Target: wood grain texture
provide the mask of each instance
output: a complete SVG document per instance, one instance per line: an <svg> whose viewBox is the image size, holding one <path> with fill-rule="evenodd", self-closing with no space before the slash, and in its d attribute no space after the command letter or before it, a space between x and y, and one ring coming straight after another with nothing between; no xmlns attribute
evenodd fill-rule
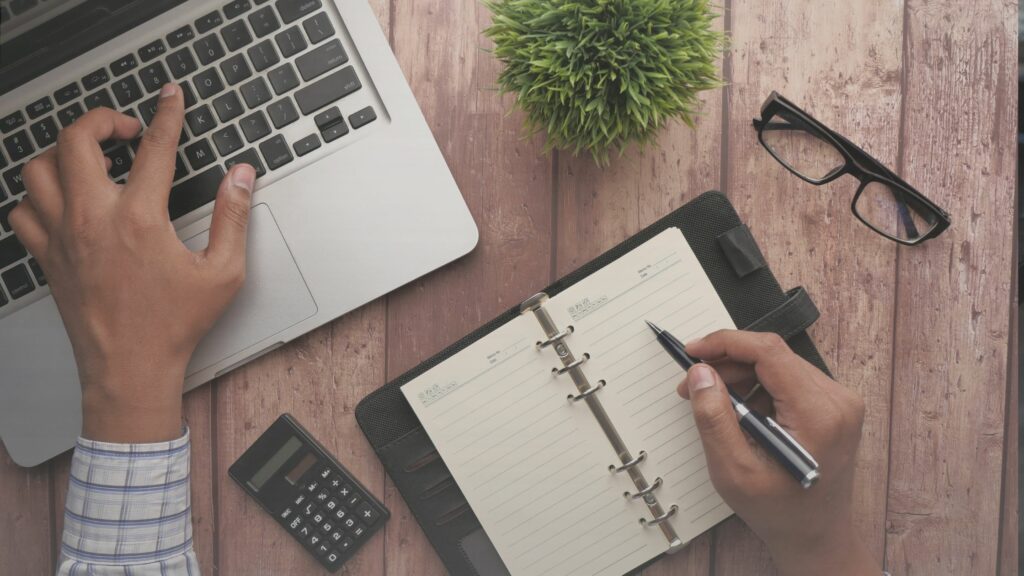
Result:
<svg viewBox="0 0 1024 576"><path fill-rule="evenodd" d="M497 64L486 50L486 42L479 32L489 24L489 14L482 4L475 0L396 0L394 4L394 48L404 71L480 230L480 244L469 256L394 293L388 300L388 379L392 379L492 317L523 300L549 281L551 163L535 140L522 140L520 116L506 116L509 101L496 93ZM389 480L385 499L393 514L387 530L388 575L444 574L444 569L401 498Z"/></svg>
<svg viewBox="0 0 1024 576"><path fill-rule="evenodd" d="M1019 486L1020 472L1020 369L1019 351L1020 347L1018 303L1015 296L1017 292L1016 287L1011 291L1014 299L1011 308L1010 343L1009 347L1010 355L1007 383L1007 410L1005 432L1005 457L1003 465L1003 495L1001 507L1002 516L999 549L999 576L1020 576L1021 564L1019 560L1020 516ZM1021 279L1015 278L1015 286Z"/></svg>
<svg viewBox="0 0 1024 576"><path fill-rule="evenodd" d="M1016 93L1016 4L991 0L972 3L966 11L964 3L908 0L906 14L907 67L901 174L949 211L954 224L943 236L920 248L900 250L894 342L895 353L889 498L887 517L887 565L899 575L994 574L997 563L1004 445L1010 297L1013 264L1010 232L1014 226Z"/></svg>
<svg viewBox="0 0 1024 576"><path fill-rule="evenodd" d="M887 470L896 245L867 229L852 214L849 206L858 184L851 176L820 187L809 185L787 171L760 146L751 122L772 90L776 90L889 166L897 164L899 139L902 11L901 2L766 2L733 0L730 14L733 45L728 93L727 190L740 215L745 218L784 288L804 285L823 314L810 333L837 380L858 392L865 400L867 412L856 477L855 505L860 533L881 563L884 541L885 481ZM716 542L716 574L764 574L772 572L769 555L745 525L735 522L724 525Z"/></svg>
<svg viewBox="0 0 1024 576"><path fill-rule="evenodd" d="M10 458L5 448L0 444L0 576L13 576L17 574L44 574L53 572L51 553L51 535L55 532L51 520L51 497L50 466L45 464L29 469L20 468Z"/></svg>

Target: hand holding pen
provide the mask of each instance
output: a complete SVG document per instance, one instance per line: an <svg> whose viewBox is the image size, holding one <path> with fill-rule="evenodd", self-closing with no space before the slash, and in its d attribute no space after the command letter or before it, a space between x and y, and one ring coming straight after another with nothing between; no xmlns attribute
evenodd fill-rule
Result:
<svg viewBox="0 0 1024 576"><path fill-rule="evenodd" d="M728 504L767 543L780 574L828 574L832 576L879 574L880 562L872 558L853 527L852 494L855 461L864 415L863 400L793 353L777 335L725 330L686 344L686 352L705 361L691 368L678 393L689 400L702 440L712 483ZM806 490L741 428L723 375L734 389L742 393L759 381L764 388L746 403L753 409L768 415L774 408L774 419L798 440L819 463L823 474L811 490Z"/></svg>

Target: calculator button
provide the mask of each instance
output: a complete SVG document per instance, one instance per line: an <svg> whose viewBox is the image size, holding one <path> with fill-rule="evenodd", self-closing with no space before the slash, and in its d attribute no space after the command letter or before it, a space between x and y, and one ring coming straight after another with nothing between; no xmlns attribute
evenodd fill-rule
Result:
<svg viewBox="0 0 1024 576"><path fill-rule="evenodd" d="M350 508L355 508L363 502L363 498L357 493L352 493L345 502L346 506Z"/></svg>
<svg viewBox="0 0 1024 576"><path fill-rule="evenodd" d="M324 480L328 479L331 475L332 471L330 467L324 467L318 474L319 478L320 478Z"/></svg>
<svg viewBox="0 0 1024 576"><path fill-rule="evenodd" d="M338 545L339 550L343 552L348 550L354 545L354 541L350 538L344 538Z"/></svg>
<svg viewBox="0 0 1024 576"><path fill-rule="evenodd" d="M336 552L331 552L326 555L325 559L329 566L333 568L340 560L340 555Z"/></svg>
<svg viewBox="0 0 1024 576"><path fill-rule="evenodd" d="M318 480L311 480L305 487L306 491L310 494L315 494L319 488L320 485Z"/></svg>
<svg viewBox="0 0 1024 576"><path fill-rule="evenodd" d="M317 511L316 506L312 503L308 503L303 509L303 515L307 517L313 516Z"/></svg>
<svg viewBox="0 0 1024 576"><path fill-rule="evenodd" d="M355 528L357 524L354 518L350 517L343 521L344 526L351 531L351 530Z"/></svg>
<svg viewBox="0 0 1024 576"><path fill-rule="evenodd" d="M317 502L322 503L326 502L331 496L330 492L325 489L319 492L316 497Z"/></svg>
<svg viewBox="0 0 1024 576"><path fill-rule="evenodd" d="M306 541L311 547L315 547L322 542L323 538L318 534L312 533Z"/></svg>
<svg viewBox="0 0 1024 576"><path fill-rule="evenodd" d="M376 510L368 503L364 501L356 510L355 516L362 522L371 525L375 523L379 516Z"/></svg>
<svg viewBox="0 0 1024 576"><path fill-rule="evenodd" d="M309 536L314 535L314 531L312 527L307 524L302 523L297 531L297 535L304 538Z"/></svg>
<svg viewBox="0 0 1024 576"><path fill-rule="evenodd" d="M351 487L350 487L346 485L337 490L337 492L340 496L344 498L348 497L351 493L352 491Z"/></svg>
<svg viewBox="0 0 1024 576"><path fill-rule="evenodd" d="M362 536L365 533L366 529L364 526L358 524L350 531L353 536L357 538Z"/></svg>
<svg viewBox="0 0 1024 576"><path fill-rule="evenodd" d="M334 515L337 520L342 520L347 516L347 512L344 508L339 506L336 510L335 509Z"/></svg>
<svg viewBox="0 0 1024 576"><path fill-rule="evenodd" d="M286 520L290 517L293 516L294 512L293 508L289 507L287 507L281 512L279 516L282 520Z"/></svg>
<svg viewBox="0 0 1024 576"><path fill-rule="evenodd" d="M325 504L325 508L330 512L332 512L340 505L337 499L331 497Z"/></svg>
<svg viewBox="0 0 1024 576"><path fill-rule="evenodd" d="M326 555L330 550L330 549L325 543L321 543L316 547L315 551L317 555L322 556Z"/></svg>
<svg viewBox="0 0 1024 576"><path fill-rule="evenodd" d="M342 485L342 483L340 479L336 477L334 477L334 478L330 480L330 487L337 492Z"/></svg>
<svg viewBox="0 0 1024 576"><path fill-rule="evenodd" d="M305 494L300 494L293 500L293 504L296 506L300 506L306 501L307 497Z"/></svg>
<svg viewBox="0 0 1024 576"><path fill-rule="evenodd" d="M326 521L326 516L321 512L317 512L310 517L314 523L318 525Z"/></svg>
<svg viewBox="0 0 1024 576"><path fill-rule="evenodd" d="M289 529L293 531L298 531L302 527L303 523L301 517L295 516L288 524Z"/></svg>
<svg viewBox="0 0 1024 576"><path fill-rule="evenodd" d="M328 519L321 523L319 527L321 531L326 535L332 532L334 528L334 524Z"/></svg>
<svg viewBox="0 0 1024 576"><path fill-rule="evenodd" d="M329 535L330 540L336 543L340 541L345 538L344 533L339 530L336 530Z"/></svg>

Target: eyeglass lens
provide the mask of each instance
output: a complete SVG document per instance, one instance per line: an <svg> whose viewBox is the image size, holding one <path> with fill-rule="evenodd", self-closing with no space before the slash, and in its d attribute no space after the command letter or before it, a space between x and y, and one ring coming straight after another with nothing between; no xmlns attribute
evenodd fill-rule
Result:
<svg viewBox="0 0 1024 576"><path fill-rule="evenodd" d="M769 117L761 132L761 137L764 144L777 158L793 171L811 181L819 182L828 178L843 168L846 162L844 157L835 146L813 127L789 111L783 110Z"/></svg>
<svg viewBox="0 0 1024 576"><path fill-rule="evenodd" d="M891 237L910 242L917 240L931 231L938 223L932 212L926 209L906 191L892 185L877 181L871 181L864 186L855 203L854 210L863 220L878 231Z"/></svg>

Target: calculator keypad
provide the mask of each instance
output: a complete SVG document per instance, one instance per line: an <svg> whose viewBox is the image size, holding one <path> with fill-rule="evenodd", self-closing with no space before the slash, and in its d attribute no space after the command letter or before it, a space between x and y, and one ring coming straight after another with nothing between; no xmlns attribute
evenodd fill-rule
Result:
<svg viewBox="0 0 1024 576"><path fill-rule="evenodd" d="M320 464L309 471L286 507L277 516L279 521L309 550L327 567L332 569L341 566L369 538L380 518L386 514L369 495L364 493L352 479L333 466Z"/></svg>

